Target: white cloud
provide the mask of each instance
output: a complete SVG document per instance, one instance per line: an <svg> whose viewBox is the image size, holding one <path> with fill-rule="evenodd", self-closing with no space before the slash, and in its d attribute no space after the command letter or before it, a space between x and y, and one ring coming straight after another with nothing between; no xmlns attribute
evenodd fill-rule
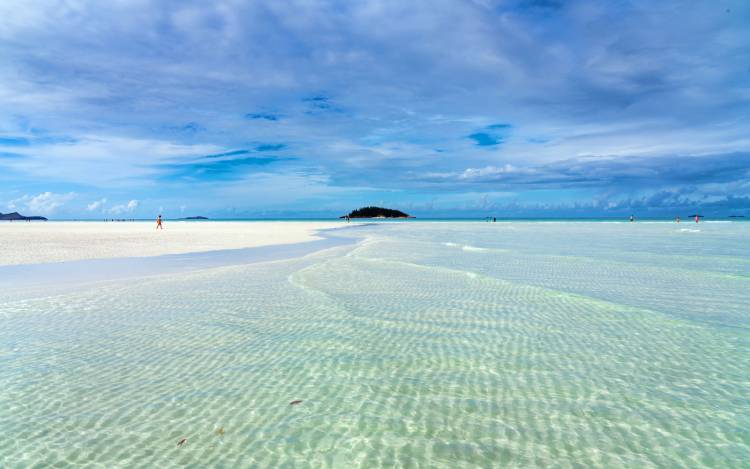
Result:
<svg viewBox="0 0 750 469"><path fill-rule="evenodd" d="M101 199L93 202L87 205L87 210L89 211L93 211L97 210L101 208L106 204L107 200L105 197Z"/></svg>
<svg viewBox="0 0 750 469"><path fill-rule="evenodd" d="M7 149L14 157L0 159L0 171L11 170L18 184L63 183L96 188L96 196L123 194L155 195L209 211L251 199L211 198L229 191L258 193L258 204L304 209L301 200L348 193L366 196L361 181L378 190L466 190L497 190L496 182L526 190L564 178L566 187L581 186L574 176L584 171L563 162L589 155L612 155L631 165L632 157L686 156L747 151L750 147L746 110L750 94L745 66L747 28L739 8L718 8L710 1L683 8L680 1L667 0L650 9L647 2L606 2L594 7L584 0L563 2L478 0L458 2L376 0L360 2L292 2L297 15L288 15L286 2L170 2L77 0L57 3L29 0L20 9L17 2L0 2L0 43L4 44L0 70L0 130L26 138L30 143ZM201 156L250 149L250 142L288 144L290 153L305 156L281 165L252 165L252 155L238 155L236 163ZM469 136L497 122L512 125L501 145L477 146ZM679 184L669 173L660 182L640 169L619 170L623 180L639 177L658 185ZM687 185L703 174L729 175L729 170L707 159L704 168L679 182ZM583 185L610 190L605 166L595 180L586 176ZM748 165L734 167L733 185L747 180ZM244 113L267 113L279 120L244 119ZM243 188L246 179L261 180L269 189ZM165 54L150 53L176 43L184 45ZM271 172L280 166L279 176L258 175L260 169ZM36 127L49 129L50 136L33 133ZM324 102L308 101L320 92ZM124 214L129 208L125 203L115 209ZM290 166L306 166L290 174ZM112 203L88 211L110 209Z"/></svg>
<svg viewBox="0 0 750 469"><path fill-rule="evenodd" d="M34 140L32 145L14 148L14 152L23 156L5 164L15 170L42 179L63 180L67 182L80 183L108 188L130 184L135 180L139 183L150 180L160 173L159 165L178 162L205 155L226 151L227 147L205 144L179 144L167 140L90 135L86 135L64 142Z"/></svg>
<svg viewBox="0 0 750 469"><path fill-rule="evenodd" d="M139 200L131 200L126 204L116 205L110 208L109 212L113 214L132 213L139 205Z"/></svg>
<svg viewBox="0 0 750 469"><path fill-rule="evenodd" d="M489 166L482 168L467 168L459 177L460 179L473 180L491 177L498 177L506 174L517 173L523 171L521 169L509 164L507 164L501 167Z"/></svg>
<svg viewBox="0 0 750 469"><path fill-rule="evenodd" d="M76 195L75 193L59 194L47 191L34 196L26 195L10 201L7 205L11 210L26 210L32 215L36 215L40 214L45 215L51 214L68 201L72 200Z"/></svg>

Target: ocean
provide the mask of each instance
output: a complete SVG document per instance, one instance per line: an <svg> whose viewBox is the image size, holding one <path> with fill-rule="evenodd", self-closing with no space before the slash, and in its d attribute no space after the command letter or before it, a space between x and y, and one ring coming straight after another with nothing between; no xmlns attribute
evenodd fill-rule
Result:
<svg viewBox="0 0 750 469"><path fill-rule="evenodd" d="M352 240L296 257L230 262L145 276L11 295L0 306L0 467L386 467L750 467L750 222L522 222L475 223L447 222L382 223L339 230L334 235Z"/></svg>

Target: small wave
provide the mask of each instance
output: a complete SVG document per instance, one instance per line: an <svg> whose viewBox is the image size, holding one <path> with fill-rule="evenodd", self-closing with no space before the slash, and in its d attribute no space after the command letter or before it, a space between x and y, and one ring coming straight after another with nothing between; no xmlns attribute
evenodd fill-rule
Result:
<svg viewBox="0 0 750 469"><path fill-rule="evenodd" d="M483 252L488 250L485 248L477 247L469 245L464 245L463 247L462 245L462 250L472 252Z"/></svg>
<svg viewBox="0 0 750 469"><path fill-rule="evenodd" d="M463 245L451 242L444 242L443 245L449 247L460 247L462 251L471 252L490 252L488 251L497 252L507 252L507 249L489 248L480 247L469 245Z"/></svg>
<svg viewBox="0 0 750 469"><path fill-rule="evenodd" d="M682 232L699 232L702 230L696 229L692 229L684 228L679 230Z"/></svg>

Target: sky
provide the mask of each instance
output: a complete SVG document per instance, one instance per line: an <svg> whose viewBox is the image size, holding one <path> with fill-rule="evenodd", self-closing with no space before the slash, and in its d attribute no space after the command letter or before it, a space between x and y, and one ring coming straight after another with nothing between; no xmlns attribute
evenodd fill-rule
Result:
<svg viewBox="0 0 750 469"><path fill-rule="evenodd" d="M750 3L745 0L670 1L485 0L239 1L44 1L0 2L0 211L61 218L150 218L161 212L168 218L200 215L218 218L334 217L364 205L383 205L421 217L676 216L699 212L713 216L750 213Z"/></svg>

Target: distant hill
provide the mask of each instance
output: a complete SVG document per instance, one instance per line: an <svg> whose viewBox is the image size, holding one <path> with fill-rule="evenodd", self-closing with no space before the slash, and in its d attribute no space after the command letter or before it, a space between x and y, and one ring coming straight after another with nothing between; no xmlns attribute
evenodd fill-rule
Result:
<svg viewBox="0 0 750 469"><path fill-rule="evenodd" d="M208 220L208 217L202 216L192 216L183 218L185 220Z"/></svg>
<svg viewBox="0 0 750 469"><path fill-rule="evenodd" d="M415 218L401 211L397 210L379 207L369 206L354 210L348 214L349 218ZM339 217L342 218L346 218L346 215Z"/></svg>
<svg viewBox="0 0 750 469"><path fill-rule="evenodd" d="M47 219L46 217L38 216L24 216L16 212L4 214L0 213L0 220L13 221L24 221L39 220L46 221Z"/></svg>

